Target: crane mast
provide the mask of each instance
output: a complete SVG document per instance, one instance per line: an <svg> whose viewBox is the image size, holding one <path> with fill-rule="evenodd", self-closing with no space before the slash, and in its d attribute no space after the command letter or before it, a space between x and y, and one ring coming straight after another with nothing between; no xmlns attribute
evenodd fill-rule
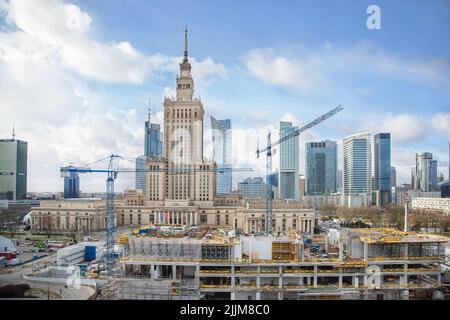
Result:
<svg viewBox="0 0 450 320"><path fill-rule="evenodd" d="M272 206L273 194L271 177L272 171L272 147L273 147L286 141L293 137L300 135L303 132L315 126L339 112L343 110L343 106L339 105L336 107L300 128L282 137L277 141L273 143L271 141L271 134L269 131L267 138L267 144L265 148L261 150L257 149L256 153L258 159L260 154L261 153L266 152L266 169L267 193L266 206L267 204L266 212L265 235L272 235L272 219L273 221Z"/></svg>

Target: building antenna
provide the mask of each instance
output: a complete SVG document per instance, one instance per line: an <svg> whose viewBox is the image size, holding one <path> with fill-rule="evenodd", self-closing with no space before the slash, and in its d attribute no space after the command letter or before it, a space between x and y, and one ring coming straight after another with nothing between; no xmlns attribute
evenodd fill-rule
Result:
<svg viewBox="0 0 450 320"><path fill-rule="evenodd" d="M13 125L12 133L12 137L14 141L15 139L15 125Z"/></svg>
<svg viewBox="0 0 450 320"><path fill-rule="evenodd" d="M148 122L150 126L151 120L151 99L149 96L148 109Z"/></svg>

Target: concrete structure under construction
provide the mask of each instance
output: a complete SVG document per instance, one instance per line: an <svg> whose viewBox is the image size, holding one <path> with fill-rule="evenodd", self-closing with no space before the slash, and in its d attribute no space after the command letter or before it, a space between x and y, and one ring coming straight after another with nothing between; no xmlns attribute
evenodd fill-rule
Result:
<svg viewBox="0 0 450 320"><path fill-rule="evenodd" d="M156 225L136 230L130 235L125 235L119 240L126 244L126 255L120 261L116 271L118 275L114 283L114 291L110 298L129 299L220 299L242 300L291 299L411 299L421 298L430 291L439 296L438 290L441 286L440 263L444 256L446 237L403 232L391 229L341 229L338 238L333 240L328 236L316 237L310 241L295 232L287 233L276 237L239 235L229 228L196 227L180 228L161 227Z"/></svg>

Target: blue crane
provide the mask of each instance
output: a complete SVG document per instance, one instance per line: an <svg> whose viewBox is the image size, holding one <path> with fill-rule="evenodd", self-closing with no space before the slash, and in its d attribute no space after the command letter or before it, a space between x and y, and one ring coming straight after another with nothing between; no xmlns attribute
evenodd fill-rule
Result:
<svg viewBox="0 0 450 320"><path fill-rule="evenodd" d="M60 171L62 177L66 176L71 173L107 173L106 188L106 242L107 248L106 257L107 275L112 277L112 271L115 263L114 248L115 240L114 197L114 182L117 178L119 172L131 173L136 172L164 172L180 174L184 173L201 172L217 172L221 173L228 172L235 172L254 171L250 168L235 168L231 167L221 168L193 168L195 169L181 167L169 168L144 169L128 168L115 168L113 164L114 160L123 157L113 154L105 158L98 160L90 164L78 167L72 166L61 167ZM95 169L88 167L91 165L105 160L108 160L108 164L107 168L101 169Z"/></svg>
<svg viewBox="0 0 450 320"><path fill-rule="evenodd" d="M283 136L277 141L273 143L271 141L271 134L269 131L267 138L267 144L265 148L261 149L257 148L256 154L258 159L260 154L266 152L266 178L268 186L267 190L266 209L265 230L265 234L268 235L272 234L272 198L273 200L272 182L270 176L272 172L272 147L273 147L294 137L299 135L303 132L313 127L334 115L339 112L343 110L343 106L339 105L336 107L300 128L293 131Z"/></svg>

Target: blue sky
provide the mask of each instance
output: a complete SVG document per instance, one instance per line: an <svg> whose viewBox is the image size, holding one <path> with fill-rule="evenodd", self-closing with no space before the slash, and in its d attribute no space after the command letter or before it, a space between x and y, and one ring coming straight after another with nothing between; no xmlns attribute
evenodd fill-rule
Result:
<svg viewBox="0 0 450 320"><path fill-rule="evenodd" d="M255 140L246 138L258 131L259 142L268 130L275 130L281 118L300 125L341 103L344 111L304 135L301 142L328 138L338 140L357 131L391 132L393 141L392 162L397 168L400 183L409 181L409 173L416 152L432 151L439 162L439 170L448 176L448 146L450 135L450 4L446 1L247 1L119 1L5 1L0 0L1 16L0 66L12 74L25 73L15 81L0 78L0 93L14 90L2 102L8 115L0 123L0 136L8 135L14 122L23 138L30 141L30 158L39 163L31 165L29 189L37 191L57 191L63 187L57 172L59 166L70 161L89 162L112 152L132 157L139 155L143 146L143 125L149 95L156 112L161 112L164 95L173 94L178 59L182 54L184 25L189 28L189 53L192 58L197 94L201 96L207 114L219 118L231 118L234 126L235 164L255 166L255 175L263 173L264 161L254 162L253 153L239 154L245 149L254 149ZM381 8L381 31L366 28L367 8L372 3ZM89 178L83 188L90 191L103 189L103 179ZM36 105L36 90L48 90L49 94ZM35 112L35 117L22 120L24 111ZM123 181L123 188L133 185L130 178ZM44 88L38 79L45 79L49 85ZM301 147L301 173L304 155ZM245 136L247 145L239 145Z"/></svg>

